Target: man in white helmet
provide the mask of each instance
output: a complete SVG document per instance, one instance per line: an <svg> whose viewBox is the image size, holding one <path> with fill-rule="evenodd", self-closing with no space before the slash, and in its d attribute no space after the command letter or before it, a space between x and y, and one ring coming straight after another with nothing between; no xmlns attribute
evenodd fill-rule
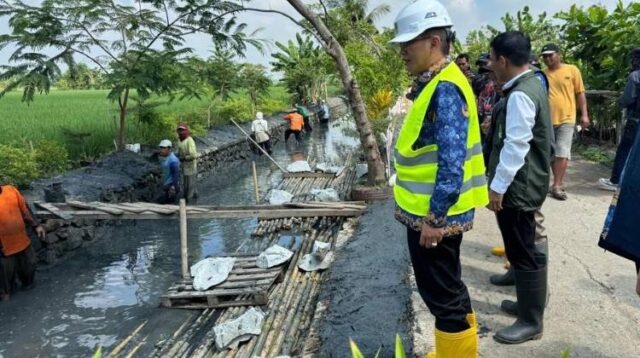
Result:
<svg viewBox="0 0 640 358"><path fill-rule="evenodd" d="M172 141L165 139L159 143L159 159L162 170L162 193L156 198L156 202L163 204L176 204L179 198L178 194L179 194L180 161L176 155L172 151Z"/></svg>
<svg viewBox="0 0 640 358"><path fill-rule="evenodd" d="M461 278L460 249L463 233L472 228L475 208L487 206L488 197L478 118L473 92L468 80L459 68L447 58L454 35L451 29L453 24L445 7L435 0L416 0L402 9L395 21L396 36L391 42L399 44L407 70L417 77L407 97L414 101L401 129L394 152L396 175L394 194L396 205L396 219L407 227L407 240L419 293L435 318L436 349L427 357L450 358L477 358L477 326L468 291Z"/></svg>

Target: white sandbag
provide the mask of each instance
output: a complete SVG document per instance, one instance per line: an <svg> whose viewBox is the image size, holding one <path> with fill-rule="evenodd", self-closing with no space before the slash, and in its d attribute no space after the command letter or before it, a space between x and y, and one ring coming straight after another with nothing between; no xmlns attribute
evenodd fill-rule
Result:
<svg viewBox="0 0 640 358"><path fill-rule="evenodd" d="M125 149L135 153L140 153L141 148L140 143L137 143L133 144L127 144L125 145Z"/></svg>
<svg viewBox="0 0 640 358"><path fill-rule="evenodd" d="M242 315L237 318L218 325L213 328L216 347L220 350L227 348L232 349L236 348L239 343L246 341L252 338L252 336L257 336L261 334L262 327L265 316L265 314L258 308L253 307L249 309Z"/></svg>
<svg viewBox="0 0 640 358"><path fill-rule="evenodd" d="M329 188L325 189L311 189L310 194L314 196L314 197L313 201L324 202L336 202L340 201L339 195L337 191L333 188Z"/></svg>
<svg viewBox="0 0 640 358"><path fill-rule="evenodd" d="M288 165L286 169L289 172L297 173L300 172L311 172L311 168L307 161L297 161Z"/></svg>
<svg viewBox="0 0 640 358"><path fill-rule="evenodd" d="M268 200L271 205L280 205L285 203L289 203L293 199L293 195L290 193L286 191L274 189L270 191L270 192Z"/></svg>
<svg viewBox="0 0 640 358"><path fill-rule="evenodd" d="M333 260L333 252L329 251L331 247L330 243L315 241L311 253L304 256L301 261L299 265L300 269L307 272L311 272L320 270L324 270L328 268Z"/></svg>
<svg viewBox="0 0 640 358"><path fill-rule="evenodd" d="M281 246L277 245L273 245L261 253L257 258L256 263L259 268L265 269L277 266L290 260L293 255L293 252Z"/></svg>
<svg viewBox="0 0 640 358"><path fill-rule="evenodd" d="M231 257L221 257L217 258L207 258L198 262L190 267L190 272L192 277L194 277L193 286L195 290L203 291L208 289L225 281L228 277L232 269L236 259Z"/></svg>
<svg viewBox="0 0 640 358"><path fill-rule="evenodd" d="M368 173L368 168L367 164L363 163L358 163L356 166L356 179L360 178Z"/></svg>
<svg viewBox="0 0 640 358"><path fill-rule="evenodd" d="M334 174L338 175L344 170L344 166L330 165L332 164L326 163L320 163L316 164L315 170L324 173L330 174Z"/></svg>

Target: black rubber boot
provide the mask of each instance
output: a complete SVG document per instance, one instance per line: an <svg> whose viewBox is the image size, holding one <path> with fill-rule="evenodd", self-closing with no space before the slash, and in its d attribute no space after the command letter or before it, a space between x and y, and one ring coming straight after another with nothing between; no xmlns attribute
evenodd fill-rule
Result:
<svg viewBox="0 0 640 358"><path fill-rule="evenodd" d="M535 271L525 271L515 270L516 287L517 301L517 321L512 325L500 330L494 335L494 339L500 343L511 344L517 344L532 340L541 338L543 331L543 318L547 294L546 269L546 265L542 269Z"/></svg>
<svg viewBox="0 0 640 358"><path fill-rule="evenodd" d="M507 272L501 275L499 274L494 275L490 276L490 283L497 286L511 286L515 284L514 270L512 266L507 271Z"/></svg>
<svg viewBox="0 0 640 358"><path fill-rule="evenodd" d="M539 263L543 265L548 265L548 242L546 239L541 242L536 242L536 248L538 252L544 254L544 256L538 254L536 258ZM502 311L508 314L513 316L517 316L517 302L510 300L503 300L500 307ZM547 296L545 302L545 307L548 306L550 294L549 290L548 281L548 270L545 270L545 282L547 282ZM490 279L492 284L499 285L493 282L493 278L500 275L493 275ZM513 271L513 268L510 268L510 271ZM514 281L515 284L515 278Z"/></svg>

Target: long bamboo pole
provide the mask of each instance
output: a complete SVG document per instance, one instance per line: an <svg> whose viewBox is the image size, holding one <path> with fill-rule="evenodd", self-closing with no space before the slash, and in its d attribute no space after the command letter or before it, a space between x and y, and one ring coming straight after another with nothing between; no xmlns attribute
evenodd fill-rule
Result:
<svg viewBox="0 0 640 358"><path fill-rule="evenodd" d="M252 166L253 178L254 186L256 197L256 204L259 204L260 202L259 189L258 185L257 172L256 165L255 161L252 161Z"/></svg>
<svg viewBox="0 0 640 358"><path fill-rule="evenodd" d="M179 208L180 216L180 234L181 256L181 266L182 278L186 281L190 279L188 264L188 257L187 234L187 224L186 207L186 203L185 199L180 199L180 210Z"/></svg>
<svg viewBox="0 0 640 358"><path fill-rule="evenodd" d="M265 154L283 173L288 173L288 171L278 164L261 146L251 138L249 134L237 123L232 119L230 119L233 124L240 129L241 132Z"/></svg>

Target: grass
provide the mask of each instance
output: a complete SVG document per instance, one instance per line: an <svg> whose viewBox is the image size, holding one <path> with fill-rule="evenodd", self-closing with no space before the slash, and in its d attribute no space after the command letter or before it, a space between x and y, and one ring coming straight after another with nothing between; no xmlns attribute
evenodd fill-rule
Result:
<svg viewBox="0 0 640 358"><path fill-rule="evenodd" d="M595 145L587 145L579 143L575 145L574 151L581 156L588 160L601 164L610 168L614 167L613 166L614 157L605 149L599 146Z"/></svg>
<svg viewBox="0 0 640 358"><path fill-rule="evenodd" d="M9 93L0 100L0 143L29 145L45 139L49 139L64 144L72 159L94 158L113 149L118 115L118 104L106 100L108 90L77 90L63 91L54 89L47 95L38 95L33 102L28 104L21 101L22 92L16 91ZM163 104L157 108L160 113L180 119L185 115L200 114L206 117L207 99L189 99ZM146 140L149 129L136 121L130 113L127 126L128 142L138 142L149 144ZM281 86L272 86L268 99L289 103L289 94ZM246 97L246 93L238 92L233 97ZM160 102L168 99L159 98ZM131 107L136 103L131 103Z"/></svg>

